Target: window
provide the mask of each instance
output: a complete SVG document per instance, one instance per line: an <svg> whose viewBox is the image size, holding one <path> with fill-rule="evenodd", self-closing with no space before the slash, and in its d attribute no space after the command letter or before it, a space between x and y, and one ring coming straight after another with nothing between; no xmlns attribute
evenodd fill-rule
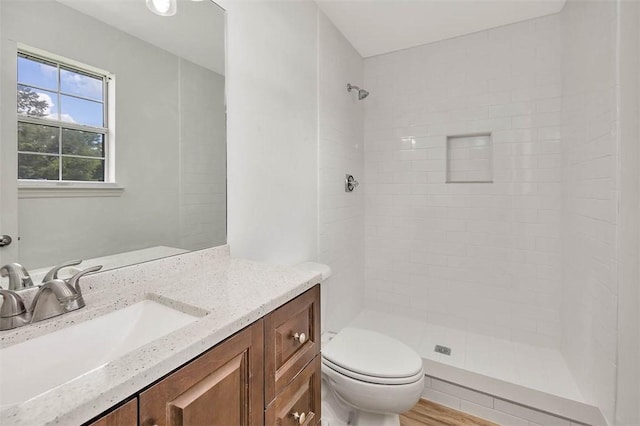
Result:
<svg viewBox="0 0 640 426"><path fill-rule="evenodd" d="M111 78L105 73L99 73L87 66L70 65L71 61L62 61L20 50L17 57L18 169L18 179L25 180L80 182L112 182L109 160L109 127L107 117L108 85Z"/></svg>

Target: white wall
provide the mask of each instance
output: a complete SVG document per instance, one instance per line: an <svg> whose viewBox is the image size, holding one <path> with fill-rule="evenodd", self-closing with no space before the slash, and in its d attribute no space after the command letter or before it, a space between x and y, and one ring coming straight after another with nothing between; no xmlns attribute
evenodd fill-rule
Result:
<svg viewBox="0 0 640 426"><path fill-rule="evenodd" d="M616 1L593 2L569 1L561 13L564 31L563 80L563 138L564 160L563 249L563 334L562 351L587 401L599 407L611 423L614 419L616 385L618 282L618 225L619 182L616 170L620 155L617 136L616 58Z"/></svg>
<svg viewBox="0 0 640 426"><path fill-rule="evenodd" d="M0 143L0 187L0 200L17 200L17 185L14 179L17 174L17 160L14 147ZM11 203L10 208L5 201L0 209L0 233L9 235L13 238L17 235L18 223L17 203ZM0 101L0 140L5 140L13 137L17 132L17 125L12 118L13 104L9 107L6 102ZM14 93L14 84L5 77L7 71L3 60L0 64L0 100L5 99L8 93ZM18 244L12 244L1 248L0 253L0 261L3 266L10 260L18 257ZM0 37L0 58L4 58L13 53L13 42ZM4 16L3 7L0 7L0 31Z"/></svg>
<svg viewBox="0 0 640 426"><path fill-rule="evenodd" d="M640 425L640 332L640 242L640 107L640 6L637 2L623 1L618 5L618 32L619 54L617 71L620 119L617 131L619 139L620 157L618 174L620 182L620 187L618 241L620 249L619 259L618 338L616 416L615 425Z"/></svg>
<svg viewBox="0 0 640 426"><path fill-rule="evenodd" d="M367 306L408 316L527 342L559 345L561 277L560 242L561 164L560 150L561 68L560 23L557 16L549 16L372 58L365 59L365 87L372 93L365 103L366 276ZM446 136L480 132L491 132L493 141L493 184L446 184Z"/></svg>
<svg viewBox="0 0 640 426"><path fill-rule="evenodd" d="M318 209L318 157L317 148L318 126L318 104L317 5L311 1L240 2L231 0L219 2L227 11L227 27L228 171L228 239L234 256L291 264L317 259Z"/></svg>
<svg viewBox="0 0 640 426"><path fill-rule="evenodd" d="M346 325L362 309L364 288L364 199L363 186L353 192L347 194L344 189L345 173L353 174L356 179L364 180L363 104L369 100L359 101L356 92L347 93L346 84L362 85L363 76L363 60L351 45L325 15L320 11L319 16L319 209L319 261L331 266L334 275L326 282L327 299L322 302L327 305L325 329L336 332Z"/></svg>
<svg viewBox="0 0 640 426"><path fill-rule="evenodd" d="M180 246L179 197L181 164L179 143L181 136L188 141L191 133L180 126L180 58L56 2L3 2L2 39L11 41L12 51L3 52L3 66L6 71L3 75L15 84L15 41L112 72L116 75L116 182L125 188L121 196L109 198L82 197L78 198L31 198L19 200L20 253L18 259L5 259L23 263L30 269L49 265L75 258L95 257L159 245ZM23 25L26 20L42 16L35 27ZM3 143L16 144L15 133ZM189 63L182 60L183 69L190 69ZM224 227L224 213L217 218ZM223 95L221 90L216 97L222 103ZM225 119L223 115L217 119L216 124ZM216 139L224 145L224 137ZM215 243L225 243L223 238Z"/></svg>

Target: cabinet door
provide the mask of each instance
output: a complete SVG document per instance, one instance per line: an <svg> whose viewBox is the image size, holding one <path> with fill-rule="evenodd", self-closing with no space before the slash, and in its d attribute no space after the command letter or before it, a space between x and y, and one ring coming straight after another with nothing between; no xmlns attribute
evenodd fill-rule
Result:
<svg viewBox="0 0 640 426"><path fill-rule="evenodd" d="M269 314L265 318L265 402L267 406L320 351L320 285L316 286Z"/></svg>
<svg viewBox="0 0 640 426"><path fill-rule="evenodd" d="M161 426L216 426L257 426L263 424L263 321L261 320L235 335L178 370L144 392L140 396L140 424L144 426L156 425Z"/></svg>
<svg viewBox="0 0 640 426"><path fill-rule="evenodd" d="M276 398L267 408L265 414L265 422L267 426L297 426L299 425L310 426L316 425L320 420L321 414L321 401L320 386L321 378L320 355L308 364L305 368Z"/></svg>
<svg viewBox="0 0 640 426"><path fill-rule="evenodd" d="M137 398L136 398L119 407L90 424L89 426L137 426L138 416L138 409Z"/></svg>

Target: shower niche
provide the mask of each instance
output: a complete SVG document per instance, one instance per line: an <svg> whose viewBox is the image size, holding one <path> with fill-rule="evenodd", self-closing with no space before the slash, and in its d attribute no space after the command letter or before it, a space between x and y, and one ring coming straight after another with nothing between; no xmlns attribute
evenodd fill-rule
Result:
<svg viewBox="0 0 640 426"><path fill-rule="evenodd" d="M493 183L493 154L491 133L482 133L480 134L475 134L452 136L447 136L447 158L446 183Z"/></svg>

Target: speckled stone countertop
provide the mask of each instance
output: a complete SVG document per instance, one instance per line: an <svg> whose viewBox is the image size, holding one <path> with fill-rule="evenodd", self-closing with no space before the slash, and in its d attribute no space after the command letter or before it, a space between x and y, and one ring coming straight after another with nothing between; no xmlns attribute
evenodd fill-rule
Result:
<svg viewBox="0 0 640 426"><path fill-rule="evenodd" d="M81 283L87 307L80 310L18 329L0 332L0 349L106 314L144 300L152 300L189 314L200 316L198 320L135 350L101 367L25 402L0 410L0 424L4 426L15 425L67 425L82 424L145 387L320 282L320 276L314 273L289 267L272 265L229 257L229 246L222 246L105 272L82 278ZM26 359L23 368L28 368L30 360Z"/></svg>

